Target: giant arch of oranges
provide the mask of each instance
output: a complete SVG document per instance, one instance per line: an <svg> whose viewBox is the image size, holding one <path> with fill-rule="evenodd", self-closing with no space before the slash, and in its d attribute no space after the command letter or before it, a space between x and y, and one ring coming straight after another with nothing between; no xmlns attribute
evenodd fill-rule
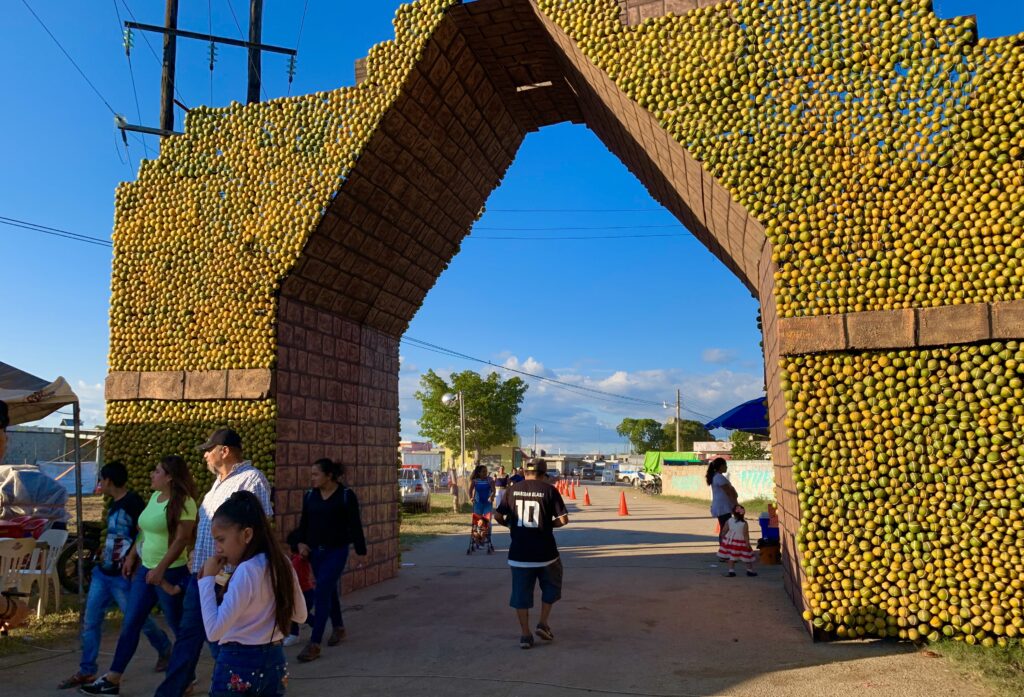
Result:
<svg viewBox="0 0 1024 697"><path fill-rule="evenodd" d="M776 313L783 318L1024 299L1024 150L1024 51L1015 39L979 40L972 18L939 20L927 0L742 0L624 26L616 0L535 0L537 4L629 98L643 107L763 224L774 249ZM1009 341L927 349L796 356L783 358L783 389L802 518L798 541L808 621L834 636L895 636L915 640L950 636L970 642L1003 643L1024 631L1024 435L1024 344ZM111 312L111 371L138 371L273 368L275 360L276 292L390 104L452 0L420 0L397 10L394 39L370 50L366 80L358 86L251 105L193 109L184 136L165 139L159 159L142 163L137 181L117 189ZM113 402L108 409L110 455L132 462L136 486L144 489L147 458L194 444L211 425L229 422L244 430L257 463L272 472L275 406L271 399L254 402Z"/></svg>

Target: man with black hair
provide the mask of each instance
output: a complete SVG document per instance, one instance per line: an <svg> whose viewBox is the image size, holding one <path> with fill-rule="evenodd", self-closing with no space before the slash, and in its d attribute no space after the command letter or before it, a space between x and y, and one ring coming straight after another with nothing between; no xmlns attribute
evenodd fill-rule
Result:
<svg viewBox="0 0 1024 697"><path fill-rule="evenodd" d="M501 505L495 513L496 522L509 528L511 540L507 562L512 570L512 590L510 604L516 611L521 631L520 647L527 650L535 644L529 624L529 611L534 605L534 590L538 581L542 592L542 606L540 620L536 627L536 635L547 641L553 640L554 636L548 621L553 604L560 599L563 573L553 529L567 524L569 520L563 500L556 488L546 481L546 462L539 459L530 459L525 466L525 480L510 486Z"/></svg>
<svg viewBox="0 0 1024 697"><path fill-rule="evenodd" d="M116 604L124 613L131 583L122 573L124 560L135 541L138 531L138 519L146 505L139 495L127 489L128 471L122 463L113 460L100 469L99 486L102 493L112 499L107 510L107 535L100 562L92 571L81 637L82 652L79 671L59 684L58 689L68 689L88 684L95 680L98 669L97 661L104 618L111 605ZM147 618L142 631L159 655L156 668L159 673L166 669L172 646L167 634L158 627L152 618Z"/></svg>

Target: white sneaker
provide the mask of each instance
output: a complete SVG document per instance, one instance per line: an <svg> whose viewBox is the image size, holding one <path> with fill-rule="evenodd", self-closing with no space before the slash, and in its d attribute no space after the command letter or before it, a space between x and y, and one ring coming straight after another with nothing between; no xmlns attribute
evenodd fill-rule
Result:
<svg viewBox="0 0 1024 697"><path fill-rule="evenodd" d="M283 646L288 647L292 646L300 642L300 637L297 635L289 635L283 639Z"/></svg>

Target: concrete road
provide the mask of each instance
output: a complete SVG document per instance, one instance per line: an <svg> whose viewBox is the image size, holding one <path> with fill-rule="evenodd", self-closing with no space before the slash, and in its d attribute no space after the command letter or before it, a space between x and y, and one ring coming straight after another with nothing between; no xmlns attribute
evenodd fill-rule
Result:
<svg viewBox="0 0 1024 697"><path fill-rule="evenodd" d="M556 532L565 567L564 597L551 615L556 641L523 652L518 646L518 626L508 604L510 577L505 558L508 536L501 528L494 534L498 553L465 555L467 536L448 536L427 542L404 554L400 577L344 598L349 639L309 665L292 662L289 695L478 695L539 697L592 694L690 697L711 695L845 697L855 694L914 696L992 694L952 672L944 662L900 644L875 642L811 643L782 589L781 567L760 568L758 578L725 578L715 555L714 525L704 508L663 502L625 488L590 484L592 507L570 506L571 524ZM33 697L54 695L53 683L76 670L77 654L41 652L0 660L3 694ZM122 695L151 695L158 676L148 671L155 656L144 645L126 675ZM631 516L617 516L619 491L626 491ZM207 685L211 662L204 656L200 685ZM104 649L112 651L114 637L108 637ZM286 649L292 658L300 647Z"/></svg>

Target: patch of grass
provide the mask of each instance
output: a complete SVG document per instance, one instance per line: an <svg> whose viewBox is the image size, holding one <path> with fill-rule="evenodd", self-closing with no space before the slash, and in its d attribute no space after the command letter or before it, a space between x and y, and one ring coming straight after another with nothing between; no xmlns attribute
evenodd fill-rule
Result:
<svg viewBox="0 0 1024 697"><path fill-rule="evenodd" d="M1024 645L1019 641L1014 641L1005 646L984 647L979 645L969 645L961 641L945 640L929 646L929 649L939 654L961 674L978 679L987 685L999 695L1018 696L1024 693Z"/></svg>
<svg viewBox="0 0 1024 697"><path fill-rule="evenodd" d="M431 494L431 512L421 512L404 510L402 515L399 538L400 551L409 551L414 545L441 535L460 534L468 534L471 519L472 507L467 503L462 504L458 513L453 512L451 495L445 494Z"/></svg>
<svg viewBox="0 0 1024 697"><path fill-rule="evenodd" d="M61 599L61 608L59 612L50 612L41 618L33 616L25 626L11 630L9 636L0 638L0 657L31 651L33 646L48 648L65 645L71 650L75 650L77 646L76 642L80 634L79 621L79 605L77 596L64 594ZM118 632L121 622L121 613L116 611L104 627L105 631ZM35 604L29 604L34 609Z"/></svg>

